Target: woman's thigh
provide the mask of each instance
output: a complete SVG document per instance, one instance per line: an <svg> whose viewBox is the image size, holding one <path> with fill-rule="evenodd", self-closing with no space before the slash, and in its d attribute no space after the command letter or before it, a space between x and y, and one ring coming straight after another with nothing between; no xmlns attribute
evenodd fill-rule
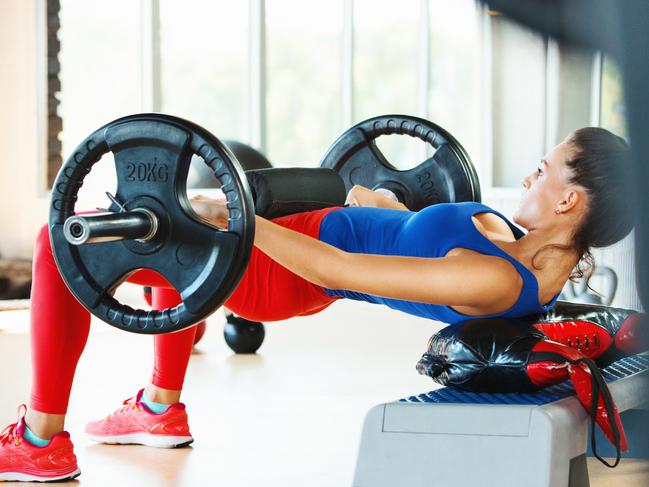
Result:
<svg viewBox="0 0 649 487"><path fill-rule="evenodd" d="M287 269L254 247L247 269L236 289L223 305L238 315L254 321L274 321L313 314L322 310L338 299L327 295L321 287L313 284ZM274 223L318 239L320 224L328 213L337 209L337 206L320 210L295 214L273 219Z"/></svg>

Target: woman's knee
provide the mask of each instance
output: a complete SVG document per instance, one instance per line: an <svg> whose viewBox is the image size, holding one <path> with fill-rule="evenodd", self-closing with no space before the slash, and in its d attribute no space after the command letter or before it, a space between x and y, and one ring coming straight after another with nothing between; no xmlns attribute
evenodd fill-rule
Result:
<svg viewBox="0 0 649 487"><path fill-rule="evenodd" d="M48 225L44 224L40 229L37 235L34 248L34 256L40 255L44 253L51 254L52 252Z"/></svg>
<svg viewBox="0 0 649 487"><path fill-rule="evenodd" d="M48 226L47 225L43 225L38 232L36 238L33 251L33 269L34 277L38 273L45 272L46 269L57 269L51 245Z"/></svg>

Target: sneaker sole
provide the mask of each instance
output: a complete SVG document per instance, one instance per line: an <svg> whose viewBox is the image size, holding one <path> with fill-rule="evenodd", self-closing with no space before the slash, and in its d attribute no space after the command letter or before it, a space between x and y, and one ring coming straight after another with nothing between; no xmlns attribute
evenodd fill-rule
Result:
<svg viewBox="0 0 649 487"><path fill-rule="evenodd" d="M0 473L0 482L11 481L34 482L57 482L74 479L81 474L81 470L78 468L69 474L55 477L41 477L33 475L16 472L10 472Z"/></svg>
<svg viewBox="0 0 649 487"><path fill-rule="evenodd" d="M95 436L85 433L90 440L100 443L111 444L137 444L159 448L178 448L187 446L195 440L190 436L178 436L156 435L141 433L113 436Z"/></svg>

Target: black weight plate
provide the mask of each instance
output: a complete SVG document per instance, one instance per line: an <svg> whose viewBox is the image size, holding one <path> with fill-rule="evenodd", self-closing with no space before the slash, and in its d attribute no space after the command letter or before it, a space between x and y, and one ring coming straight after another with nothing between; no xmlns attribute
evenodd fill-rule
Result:
<svg viewBox="0 0 649 487"><path fill-rule="evenodd" d="M433 204L445 202L480 201L481 197L478 177L474 167L466 151L454 137L442 128L432 122L416 117L405 115L385 115L372 118L355 125L340 136L330 147L321 161L320 165L337 171L344 180L347 191L357 184L374 189L381 187L393 191L410 210L416 211ZM435 149L434 155L412 169L401 171L388 162L376 145L376 139L381 136L393 134L406 135L417 138L431 145Z"/></svg>
<svg viewBox="0 0 649 487"><path fill-rule="evenodd" d="M183 329L205 318L223 303L238 283L246 267L252 248L254 236L254 208L247 179L229 149L205 129L183 119L161 114L139 114L118 119L97 130L80 144L61 169L54 184L50 209L49 226L54 256L62 276L71 291L86 308L99 318L118 328L139 333L164 333ZM129 210L145 208L156 214L160 223L156 236L148 243L131 240L97 243L78 246L69 244L63 234L63 224L74 212L78 191L92 166L108 151L114 154L118 184L115 197ZM186 180L192 153L202 158L221 182L230 215L227 231L218 230L202 222L195 216L186 194ZM112 290L138 269L151 269L162 275L181 294L182 302L176 307L163 310L139 310L123 304L112 297Z"/></svg>

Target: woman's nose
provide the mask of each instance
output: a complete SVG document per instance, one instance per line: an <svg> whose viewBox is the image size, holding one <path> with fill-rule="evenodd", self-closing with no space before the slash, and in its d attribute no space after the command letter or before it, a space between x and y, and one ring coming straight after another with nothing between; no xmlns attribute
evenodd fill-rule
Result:
<svg viewBox="0 0 649 487"><path fill-rule="evenodd" d="M530 185L530 176L526 176L522 181L522 184L525 189L529 189Z"/></svg>

